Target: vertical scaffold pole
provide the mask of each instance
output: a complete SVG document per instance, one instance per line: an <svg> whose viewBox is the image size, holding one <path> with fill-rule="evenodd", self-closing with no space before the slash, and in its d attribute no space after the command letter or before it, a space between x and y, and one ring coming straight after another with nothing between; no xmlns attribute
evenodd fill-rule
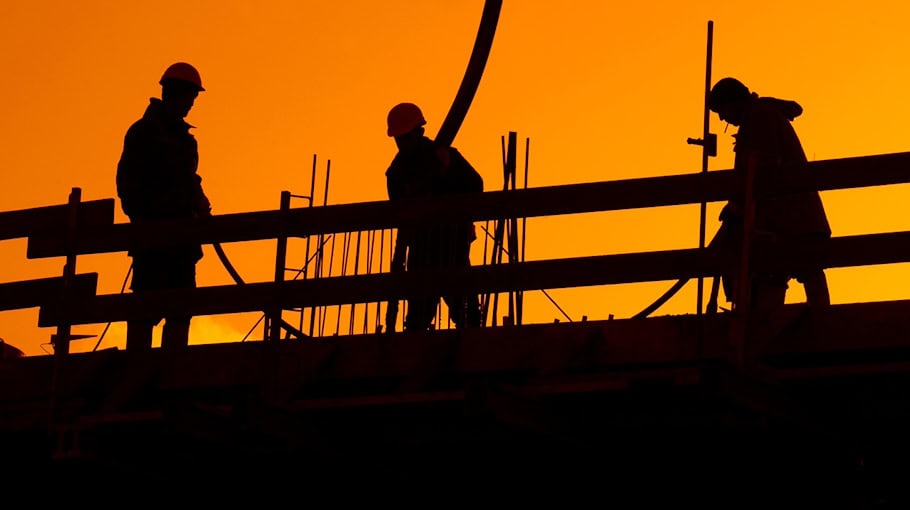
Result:
<svg viewBox="0 0 910 510"><path fill-rule="evenodd" d="M76 258L74 246L78 221L78 213L81 200L81 188L76 187L71 190L68 202L68 208L66 238L66 259L63 271L63 287L61 297L66 307L66 301L70 296L76 271ZM69 354L71 334L71 325L65 320L58 325L54 343L54 354L58 359Z"/></svg>
<svg viewBox="0 0 910 510"><path fill-rule="evenodd" d="M712 83L713 21L708 20L707 39L704 96L703 127L703 137L700 144L702 148L702 174L707 174L709 157L716 156L716 135L710 133L710 112L708 101ZM706 232L706 203L703 199L700 204L699 249L705 248ZM701 316L704 306L704 278L700 275L697 282L697 315Z"/></svg>
<svg viewBox="0 0 910 510"><path fill-rule="evenodd" d="M274 278L275 283L285 281L284 274L286 269L287 247L287 235L283 230L277 239L276 248L276 256ZM266 322L267 336L267 340L272 341L278 341L280 338L282 315L281 305L274 305L268 313L268 318ZM282 213L282 224L285 224L286 214L290 208L291 195L289 191L282 191L280 201L280 210Z"/></svg>
<svg viewBox="0 0 910 510"><path fill-rule="evenodd" d="M509 187L513 191L517 189L517 170L517 132L511 131L508 136L507 157L507 167ZM519 261L518 246L518 217L513 217L509 219L508 234L508 259L510 264L514 264ZM516 307L517 295L517 291L510 291L508 304L510 323L513 325L518 324Z"/></svg>

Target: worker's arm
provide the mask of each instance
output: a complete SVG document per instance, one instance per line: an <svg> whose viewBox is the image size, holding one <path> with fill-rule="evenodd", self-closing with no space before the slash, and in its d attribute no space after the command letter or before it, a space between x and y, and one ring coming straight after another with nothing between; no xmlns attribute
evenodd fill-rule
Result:
<svg viewBox="0 0 910 510"><path fill-rule="evenodd" d="M154 173L155 149L152 137L145 125L137 123L130 127L124 138L123 148L116 172L116 188L123 212L132 219L145 217L151 213L154 204L150 202L149 190L151 177Z"/></svg>
<svg viewBox="0 0 910 510"><path fill-rule="evenodd" d="M211 216L211 204L204 191L201 185L201 178L198 174L194 174L194 180L195 184L194 189L194 211L197 216L202 217L206 217Z"/></svg>

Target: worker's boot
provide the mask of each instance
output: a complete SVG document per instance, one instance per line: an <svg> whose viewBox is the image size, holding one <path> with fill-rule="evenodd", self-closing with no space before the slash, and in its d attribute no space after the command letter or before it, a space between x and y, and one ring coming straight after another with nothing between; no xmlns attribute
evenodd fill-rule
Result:
<svg viewBox="0 0 910 510"><path fill-rule="evenodd" d="M152 323L143 321L129 321L127 324L126 345L126 349L132 351L150 350L152 345L153 328L154 326Z"/></svg>
<svg viewBox="0 0 910 510"><path fill-rule="evenodd" d="M188 347L188 336L190 324L189 322L169 320L165 322L163 329L161 345L162 349L171 350L179 350Z"/></svg>

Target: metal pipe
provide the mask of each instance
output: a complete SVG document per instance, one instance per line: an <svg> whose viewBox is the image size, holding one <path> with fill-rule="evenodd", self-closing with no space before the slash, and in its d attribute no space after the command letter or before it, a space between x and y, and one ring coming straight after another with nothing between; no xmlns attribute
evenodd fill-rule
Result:
<svg viewBox="0 0 910 510"><path fill-rule="evenodd" d="M507 160L510 188L515 191L517 178L517 133L513 131L509 133ZM508 221L509 264L518 262L518 218L514 216ZM509 291L509 315L512 325L518 324L516 317L517 295L517 291Z"/></svg>
<svg viewBox="0 0 910 510"><path fill-rule="evenodd" d="M522 217L521 222L521 235L520 262L525 262L526 232L526 227L527 217ZM529 149L530 139L526 138L525 154L524 161L524 177L523 188L527 190L528 184L529 156ZM520 290L517 294L517 324L522 324L523 318L523 295L524 291Z"/></svg>
<svg viewBox="0 0 910 510"><path fill-rule="evenodd" d="M359 273L359 265L361 246L361 241L362 231L357 231L355 252L354 257L354 269L353 276L357 276ZM354 333L355 315L357 303L351 303L349 326L349 335L353 335Z"/></svg>
<svg viewBox="0 0 910 510"><path fill-rule="evenodd" d="M324 246L325 242L323 233L319 233L319 247L318 252L316 277L321 279L323 270L324 250ZM331 160L329 159L326 164L326 174L324 187L323 206L327 206L328 193L329 187L330 172ZM309 332L309 336L313 337L314 323L316 319L316 307L311 308ZM322 320L324 320L324 308L321 310ZM301 324L301 330L303 329Z"/></svg>
<svg viewBox="0 0 910 510"><path fill-rule="evenodd" d="M370 230L367 232L368 246L366 250L365 275L372 275L372 269L375 241L375 230ZM370 302L366 302L364 309L362 333L366 334L368 330L368 321L370 305Z"/></svg>
<svg viewBox="0 0 910 510"><path fill-rule="evenodd" d="M274 272L274 282L282 282L285 280L284 273L286 269L287 249L287 236L279 236L276 240L276 256ZM281 308L268 310L268 317L266 323L266 327L267 335L263 336L270 341L278 341L280 338L280 323L282 319L282 312ZM282 191L280 198L280 205L279 209L283 212L288 212L290 205L291 195L289 191Z"/></svg>
<svg viewBox="0 0 910 510"><path fill-rule="evenodd" d="M710 132L710 112L708 102L711 88L713 35L713 21L708 21L706 57L705 90L703 118L702 159L702 173L708 173L708 158L716 154L716 140ZM706 210L707 204L704 200L700 202L699 249L705 248L706 228ZM697 286L697 313L700 317L703 312L704 278L699 275Z"/></svg>
<svg viewBox="0 0 910 510"><path fill-rule="evenodd" d="M381 229L379 232L380 238L380 250L378 260L378 272L381 273L383 272L383 263L385 239L385 229ZM381 323L381 305L382 301L377 301L376 304L375 321L374 328L378 333Z"/></svg>
<svg viewBox="0 0 910 510"><path fill-rule="evenodd" d="M346 276L346 271L349 255L351 232L345 232L344 235L343 249L341 265L341 277ZM338 336L340 331L340 319L343 305L339 303L337 310L335 336Z"/></svg>

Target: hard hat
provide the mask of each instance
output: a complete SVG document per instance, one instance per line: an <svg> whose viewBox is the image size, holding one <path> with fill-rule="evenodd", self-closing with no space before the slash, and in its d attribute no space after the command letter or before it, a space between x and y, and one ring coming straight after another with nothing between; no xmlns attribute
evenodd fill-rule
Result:
<svg viewBox="0 0 910 510"><path fill-rule="evenodd" d="M164 85L165 80L173 79L180 80L191 83L197 87L200 92L205 90L202 86L200 74L192 65L184 62L179 62L171 65L167 68L159 81L159 84Z"/></svg>
<svg viewBox="0 0 910 510"><path fill-rule="evenodd" d="M710 92L708 101L709 107L712 111L716 111L721 105L728 103L742 101L750 96L750 90L740 81L734 78L727 77L718 81L712 88Z"/></svg>
<svg viewBox="0 0 910 510"><path fill-rule="evenodd" d="M407 133L418 127L427 124L419 107L412 103L400 103L392 108L389 113L387 118L388 130L387 132L388 136L393 137Z"/></svg>

